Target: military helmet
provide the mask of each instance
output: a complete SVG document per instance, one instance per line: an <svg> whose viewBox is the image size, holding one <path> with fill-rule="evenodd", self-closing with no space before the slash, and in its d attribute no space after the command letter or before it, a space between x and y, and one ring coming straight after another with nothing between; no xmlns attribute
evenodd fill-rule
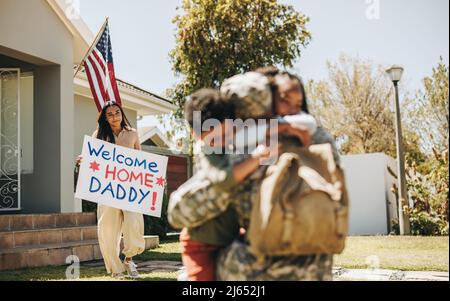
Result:
<svg viewBox="0 0 450 301"><path fill-rule="evenodd" d="M225 100L226 99L232 101L236 109L236 112L239 117L244 119L249 118L255 118L264 116L271 112L272 108L272 95L269 80L266 76L256 72L246 72L248 73L236 75L224 81L221 87L220 91Z"/></svg>

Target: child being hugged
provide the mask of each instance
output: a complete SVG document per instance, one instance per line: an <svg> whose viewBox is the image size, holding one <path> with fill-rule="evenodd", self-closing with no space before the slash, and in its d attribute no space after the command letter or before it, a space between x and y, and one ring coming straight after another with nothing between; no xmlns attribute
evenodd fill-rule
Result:
<svg viewBox="0 0 450 301"><path fill-rule="evenodd" d="M270 149L260 149L244 160L236 164L232 164L225 150L233 135L233 126L226 126L227 121L235 120L235 109L232 103L223 100L217 90L211 89L202 89L191 95L185 106L185 117L192 130L197 147L201 149L195 160L196 172L194 176L181 186L170 197L168 213L169 222L176 228L183 228L180 237L182 249L182 260L187 272L188 279L192 281L215 281L215 266L216 258L220 249L230 244L239 234L239 225L236 212L230 206L230 195L233 187L241 183L259 167L260 161L269 157ZM196 215L196 199L190 199L186 192L200 189L206 185L211 185L212 189L204 197L209 199L213 198L220 203L215 213L207 222L195 223ZM205 121L214 119L217 121L216 126L207 130L200 130ZM183 208L190 211L182 214L175 214L178 205L181 200L180 195L186 203ZM200 129L195 128L194 123L200 124ZM194 116L199 116L200 120L194 120ZM188 228L185 225L196 225ZM201 112L201 114L194 114L194 112Z"/></svg>

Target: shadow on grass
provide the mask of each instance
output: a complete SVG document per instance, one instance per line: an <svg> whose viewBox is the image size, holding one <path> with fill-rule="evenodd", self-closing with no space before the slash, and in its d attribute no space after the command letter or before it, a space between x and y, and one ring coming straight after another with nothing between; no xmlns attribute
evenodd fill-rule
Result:
<svg viewBox="0 0 450 301"><path fill-rule="evenodd" d="M168 253L162 252L155 250L149 250L135 257L136 260L143 261L181 261L181 254L179 253Z"/></svg>
<svg viewBox="0 0 450 301"><path fill-rule="evenodd" d="M164 261L181 261L181 250L178 238L171 238L173 239L168 239L161 241L159 247L153 249L147 250L143 253L135 257L136 260L143 261L159 260Z"/></svg>

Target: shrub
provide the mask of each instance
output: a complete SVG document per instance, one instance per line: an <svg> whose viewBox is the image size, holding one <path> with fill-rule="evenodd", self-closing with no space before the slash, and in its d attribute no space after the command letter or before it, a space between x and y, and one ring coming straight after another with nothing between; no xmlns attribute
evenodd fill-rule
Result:
<svg viewBox="0 0 450 301"><path fill-rule="evenodd" d="M447 222L445 226L441 228L441 235L444 236L448 236L449 234L449 223Z"/></svg>
<svg viewBox="0 0 450 301"><path fill-rule="evenodd" d="M398 219L393 219L391 225L392 223L392 229L390 233L390 235L400 235L400 229Z"/></svg>
<svg viewBox="0 0 450 301"><path fill-rule="evenodd" d="M435 214L431 214L417 209L407 209L409 216L410 225L411 229L411 235L422 236L445 236L449 235L448 231L449 227L449 223L441 218ZM392 221L392 228L391 235L399 235L400 233L398 221L397 219Z"/></svg>
<svg viewBox="0 0 450 301"><path fill-rule="evenodd" d="M449 201L448 197L449 193L448 158L448 149L442 152L439 152L435 149L433 149L433 156L430 156L426 162L417 166L414 162L406 168L408 192L414 204L415 209L429 213L435 212L439 218L445 221L448 221L449 209Z"/></svg>
<svg viewBox="0 0 450 301"><path fill-rule="evenodd" d="M158 235L161 239L165 239L167 236L167 232L169 232L170 228L167 216L167 211L169 198L168 198L167 194L164 194L162 207L161 218L159 218L148 216L144 216L144 220L145 234L148 235Z"/></svg>
<svg viewBox="0 0 450 301"><path fill-rule="evenodd" d="M409 217L412 235L448 235L449 208L448 159L448 148L440 152L433 148L433 154L429 156L427 161L417 165L413 160L406 168L408 194L413 203L413 208L404 207L405 212ZM398 234L399 230L398 221L393 221L393 233ZM392 190L398 200L397 186L394 184Z"/></svg>
<svg viewBox="0 0 450 301"><path fill-rule="evenodd" d="M417 209L406 209L409 216L411 231L411 235L434 236L441 236L448 235L448 222L442 219L437 215L432 213L428 213ZM393 227L393 231L395 234L399 234L399 229L398 222L394 220Z"/></svg>
<svg viewBox="0 0 450 301"><path fill-rule="evenodd" d="M96 212L97 210L97 204L89 201L83 200L82 201L82 212Z"/></svg>

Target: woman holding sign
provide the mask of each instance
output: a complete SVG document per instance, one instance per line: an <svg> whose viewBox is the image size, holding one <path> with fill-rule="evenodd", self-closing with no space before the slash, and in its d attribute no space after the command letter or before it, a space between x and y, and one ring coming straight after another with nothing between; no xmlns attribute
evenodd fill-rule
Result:
<svg viewBox="0 0 450 301"><path fill-rule="evenodd" d="M142 253L145 247L143 214L130 212L99 204L97 209L98 227L98 237L101 251L105 264L108 273L112 273L113 278L121 278L125 277L124 272L126 271L130 277L135 278L139 277L136 264L132 261L132 257ZM118 104L111 102L107 102L98 117L98 127L92 137L121 146L139 150L141 150L138 134L131 126L122 108ZM123 233L124 248L122 252L125 256L125 260L122 262L119 257L120 251L120 242ZM81 163L82 159L80 155L77 160L77 166Z"/></svg>

